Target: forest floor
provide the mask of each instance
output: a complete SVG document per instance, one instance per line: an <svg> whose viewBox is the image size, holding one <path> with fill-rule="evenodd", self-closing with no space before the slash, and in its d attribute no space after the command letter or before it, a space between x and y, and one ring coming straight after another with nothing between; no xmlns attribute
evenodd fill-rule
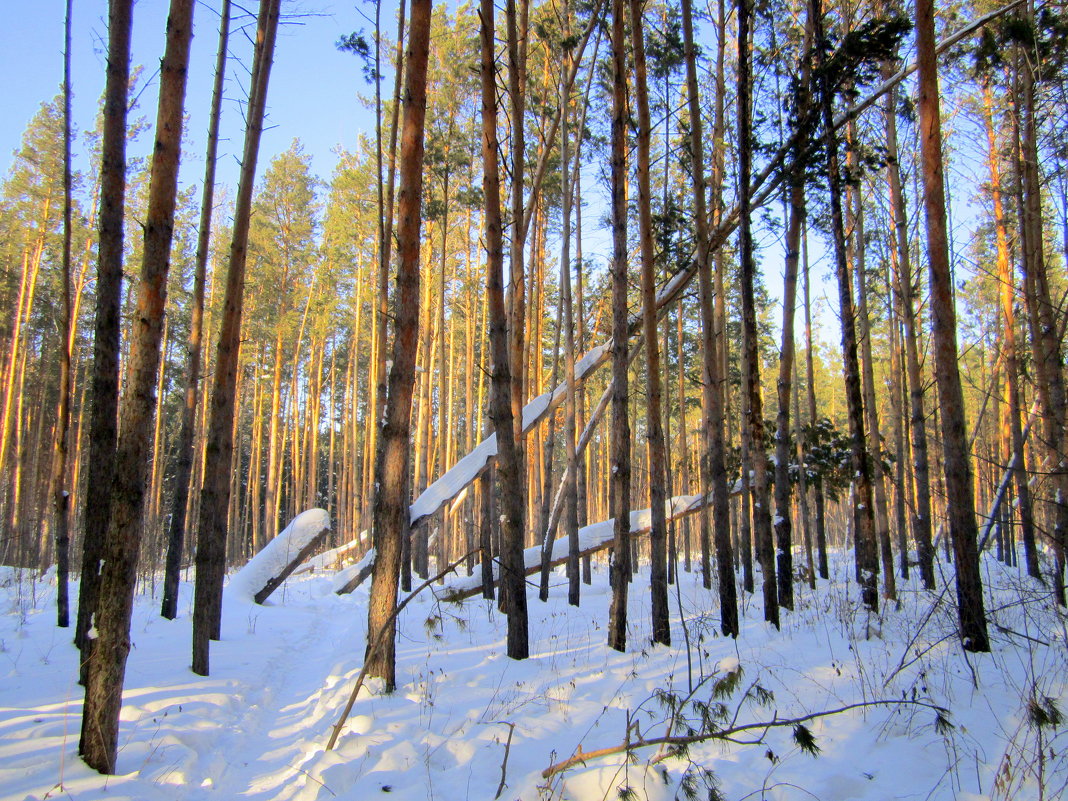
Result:
<svg viewBox="0 0 1068 801"><path fill-rule="evenodd" d="M965 655L954 632L953 592L924 593L913 578L877 617L860 610L848 553L834 561L835 576L813 592L797 583L797 611L784 613L781 632L764 624L758 597L746 596L739 640L719 637L715 595L701 587L699 573L683 573L671 599L673 646L650 647L648 582L644 571L630 586L628 653L606 648L607 570L595 564L593 586L584 586L581 609L566 605L566 579L557 571L548 604L530 592L531 659L516 663L505 656L505 618L481 597L450 605L427 591L408 606L398 621L398 691L383 696L374 682L362 691L334 752L324 748L361 666L365 639L367 589L334 596L329 572L294 577L262 607L228 593L224 606L223 639L212 645L210 679L189 671L192 585L184 582L176 621L159 618L158 588L143 587L136 601L121 723L118 775L103 778L76 756L82 699L70 633L54 626L54 584L5 567L0 575L0 799L278 799L287 800L460 799L649 799L700 798L844 801L848 799L1054 799L1064 797L1068 783L1068 724L1056 720L1068 706L1068 628L1046 591L992 560L983 562L993 653ZM617 746L629 740L795 718L852 704L868 704L807 721L819 755L800 748L792 725L754 728L734 736L744 744L711 740L657 762L657 746L585 761L545 780L542 771L576 753ZM947 727L933 707L946 708Z"/></svg>

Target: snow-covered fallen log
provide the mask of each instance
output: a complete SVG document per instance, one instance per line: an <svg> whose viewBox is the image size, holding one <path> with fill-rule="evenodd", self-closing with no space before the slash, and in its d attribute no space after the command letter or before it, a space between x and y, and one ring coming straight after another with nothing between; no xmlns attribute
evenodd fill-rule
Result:
<svg viewBox="0 0 1068 801"><path fill-rule="evenodd" d="M355 564L342 569L334 576L333 583L334 592L339 595L349 594L364 582L370 575L373 569L376 552L373 547Z"/></svg>
<svg viewBox="0 0 1068 801"><path fill-rule="evenodd" d="M614 518L584 526L579 531L579 542L580 556L587 556L611 547L614 540ZM710 496L698 495L676 496L665 502L666 517L669 522L697 512L710 502ZM446 583L443 591L447 600L462 600L482 592L482 583L479 575L461 577ZM630 513L630 529L632 535L642 535L648 533L651 527L651 509L635 510ZM538 545L524 550L525 575L534 575L541 569L542 547ZM564 564L567 560L568 541L566 536L554 540L550 554L550 565L554 567ZM493 564L495 584L499 578L499 564Z"/></svg>
<svg viewBox="0 0 1068 801"><path fill-rule="evenodd" d="M231 595L262 604L309 555L321 542L330 529L330 516L324 509L311 509L300 514L276 537L272 540L237 573L228 585L227 590Z"/></svg>
<svg viewBox="0 0 1068 801"><path fill-rule="evenodd" d="M492 433L425 490L410 506L410 521L413 528L461 493L466 488L483 472L497 453L496 436ZM566 384L561 384L551 391L534 398L523 407L523 432L528 432L564 401L566 394ZM605 343L586 353L575 365L576 380L580 381L587 377L610 357L610 343Z"/></svg>
<svg viewBox="0 0 1068 801"><path fill-rule="evenodd" d="M323 552L310 559L297 568L293 574L297 575L307 572L314 572L339 567L342 563L353 560L362 546L366 546L369 541L369 530L362 530L358 537L340 546Z"/></svg>

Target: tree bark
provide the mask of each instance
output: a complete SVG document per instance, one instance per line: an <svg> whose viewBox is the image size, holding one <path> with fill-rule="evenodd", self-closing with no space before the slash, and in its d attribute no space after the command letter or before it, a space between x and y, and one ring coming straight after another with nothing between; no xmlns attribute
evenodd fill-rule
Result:
<svg viewBox="0 0 1068 801"><path fill-rule="evenodd" d="M986 652L989 648L977 549L977 531L972 490L973 484L958 364L955 318L950 270L942 160L942 145L934 30L933 0L916 0L915 12L919 71L919 116L921 157L928 250L932 337L941 421L948 521L954 552L960 633L965 651Z"/></svg>
<svg viewBox="0 0 1068 801"><path fill-rule="evenodd" d="M909 427L912 453L915 508L912 523L922 583L926 590L935 588L930 479L924 399L924 382L921 369L918 343L920 334L915 311L915 285L913 281L908 236L908 222L898 154L897 125L897 91L893 88L888 95L885 116L887 159L887 172L890 194L890 215L895 234L892 258L897 269L897 294L900 303L905 350L907 380L910 403ZM890 76L890 64L883 64L883 76Z"/></svg>
<svg viewBox="0 0 1068 801"><path fill-rule="evenodd" d="M687 82L687 97L690 119L690 145L693 156L693 171L696 253L702 326L702 406L703 440L701 449L702 492L711 491L719 591L721 630L725 636L738 637L737 593L733 571L734 559L730 536L730 516L723 430L723 417L719 347L726 344L717 332L713 303L712 267L710 260L705 196L703 130L699 95L691 0L682 0L682 14ZM710 566L707 559L708 513L703 509L701 518L702 562L706 586L710 586Z"/></svg>
<svg viewBox="0 0 1068 801"><path fill-rule="evenodd" d="M258 21L241 172L236 201L222 318L219 333L209 421L206 437L204 474L201 491L197 530L196 581L194 596L192 670L199 675L209 675L209 640L220 638L222 589L225 568L225 548L230 495L230 471L233 455L233 430L249 227L257 161L279 15L280 0L261 0Z"/></svg>
<svg viewBox="0 0 1068 801"><path fill-rule="evenodd" d="M205 174L202 195L194 273L193 304L188 345L188 358L181 426L175 455L174 492L168 529L168 540L161 611L163 618L174 619L177 613L178 585L185 538L186 508L190 491L202 349L206 270L209 253L219 126L229 30L231 1L224 0L220 15L219 38L209 124Z"/></svg>
<svg viewBox="0 0 1068 801"><path fill-rule="evenodd" d="M141 540L146 476L150 451L149 439L155 410L153 394L159 363L176 201L185 92L195 0L171 0L167 24L167 45L161 65L160 91L145 230L142 272L138 293L135 331L128 360L128 382L121 409L121 431L116 451L116 469L98 601L94 619L97 636L89 661L79 750L88 765L105 774L115 773L119 718L126 660L130 647L129 632Z"/></svg>
<svg viewBox="0 0 1068 801"><path fill-rule="evenodd" d="M626 651L627 619L627 599L631 570L630 524L630 431L628 415L628 389L627 236L625 115L626 53L624 35L625 21L623 0L612 0L612 34L611 184L613 259L611 266L613 327L611 396L612 406L610 500L610 513L614 519L614 543L610 564L610 581L612 592L609 613L608 646L620 652Z"/></svg>
<svg viewBox="0 0 1068 801"><path fill-rule="evenodd" d="M1052 510L1054 530L1051 536L1055 561L1053 588L1058 605L1065 606L1065 551L1068 546L1068 393L1065 386L1065 366L1046 262L1039 160L1035 81L1040 67L1038 54L1029 46L1018 58L1016 104L1018 123L1017 169L1022 196L1020 204L1024 281L1031 335L1037 394L1040 400L1054 495ZM1029 6L1027 16L1032 26L1035 22L1034 9Z"/></svg>
<svg viewBox="0 0 1068 801"><path fill-rule="evenodd" d="M866 242L864 234L864 214L860 187L855 187L852 192L853 197L852 228L854 232L854 252L857 295L857 320L859 331L863 394L867 425L871 446L873 492L875 501L874 515L876 542L881 558L881 566L883 577L883 599L896 600L897 595L889 528L889 518L882 463L882 440L876 403L873 360L870 329L870 315L867 297Z"/></svg>
<svg viewBox="0 0 1068 801"><path fill-rule="evenodd" d="M69 594L68 585L69 563L69 495L65 483L67 473L70 414L70 402L72 391L71 365L73 342L71 279L72 197L71 150L72 127L71 118L71 54L72 0L66 0L64 38L64 64L63 103L64 107L63 224L62 278L63 294L60 357L59 395L53 445L53 455L49 484L49 495L52 499L54 519L57 571L57 626L64 628L69 627Z"/></svg>
<svg viewBox="0 0 1068 801"><path fill-rule="evenodd" d="M652 638L655 643L671 645L667 587L667 558L666 551L667 529L665 515L665 446L663 425L660 353L657 326L656 292L650 178L650 149L651 129L641 0L629 0L635 79L635 96L637 108L637 161L639 236L641 261L642 324L645 340L647 393L646 414L649 494L651 519L650 542L650 571Z"/></svg>
<svg viewBox="0 0 1068 801"><path fill-rule="evenodd" d="M86 636L93 624L92 619L96 608L114 475L119 382L120 320L123 263L126 174L127 101L133 0L111 0L109 7L109 38L101 158L101 176L96 294L96 313L88 462L92 467L87 478L79 600L74 642L82 651L82 684L86 679L86 669L91 649Z"/></svg>
<svg viewBox="0 0 1068 801"><path fill-rule="evenodd" d="M405 80L404 110L400 157L400 185L397 232L398 252L393 358L376 466L376 489L374 499L374 542L377 552L368 607L368 675L383 678L388 692L396 687L395 635L397 622L394 613L397 601L401 542L411 529L408 507L408 470L412 396L414 386L416 345L419 319L420 241L426 88L432 0L412 0ZM369 647L380 636L384 638L382 648Z"/></svg>
<svg viewBox="0 0 1068 801"><path fill-rule="evenodd" d="M817 423L811 314L811 299L806 227L802 232L803 282L805 317L806 357L806 380L808 420L810 425L814 427ZM825 580L829 579L829 570L826 540L825 502L822 479L817 477L813 487L817 559L819 576Z"/></svg>
<svg viewBox="0 0 1068 801"><path fill-rule="evenodd" d="M568 115L570 96L567 81L561 81L560 96L562 188L562 219L560 281L563 308L565 377L567 394L565 402L565 449L567 466L564 491L564 532L568 539L567 575L568 579L568 604L578 606L580 602L580 586L578 495L578 475L579 465L576 440L577 415L575 369L575 333L571 273L571 218L573 185L570 179L571 168L568 147ZM563 8L565 21L570 21L566 0ZM573 57L568 53L568 61Z"/></svg>
<svg viewBox="0 0 1068 801"><path fill-rule="evenodd" d="M738 107L739 237L740 285L742 300L742 346L746 353L743 381L743 408L750 439L750 459L752 472L753 514L753 530L758 560L761 566L765 621L779 627L778 594L769 505L767 458L764 448L764 425L760 382L755 300L755 264L751 231L751 202L750 191L752 158L750 36L751 11L750 0L737 0Z"/></svg>
<svg viewBox="0 0 1068 801"><path fill-rule="evenodd" d="M1024 546L1027 571L1030 577L1041 580L1032 511L1032 504L1027 473L1022 429L1015 313L1015 278L1010 260L1005 216L1002 199L1000 165L993 121L993 98L989 83L982 87L985 129L987 137L991 197L994 217L1000 303L1002 315L1002 350L1006 379L1007 411L1010 433L1011 460L1020 512L1021 533Z"/></svg>
<svg viewBox="0 0 1068 801"><path fill-rule="evenodd" d="M877 611L879 604L876 580L877 568L872 500L871 469L864 428L864 418L852 283L846 253L846 238L843 211L843 183L839 163L839 144L833 117L833 93L827 75L821 77L820 95L827 174L830 192L831 224L839 292L842 352L851 445L851 467L855 488L853 516L863 604L871 611ZM818 66L823 67L824 27L820 0L812 0Z"/></svg>

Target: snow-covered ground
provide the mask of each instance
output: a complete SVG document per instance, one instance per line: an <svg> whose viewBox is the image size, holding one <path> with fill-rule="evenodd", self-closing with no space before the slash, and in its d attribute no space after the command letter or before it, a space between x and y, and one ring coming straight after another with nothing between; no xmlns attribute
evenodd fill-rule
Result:
<svg viewBox="0 0 1068 801"><path fill-rule="evenodd" d="M710 770L724 799L1052 799L1064 797L1068 771L1066 726L1038 728L1028 707L1068 709L1068 642L1064 617L1052 608L1046 594L993 562L985 563L994 653L964 656L953 633L952 590L938 597L907 585L900 606L872 619L857 608L849 558L837 561L838 580L813 593L799 584L796 612L784 614L781 633L763 624L758 598L747 598L739 641L719 637L715 595L701 588L699 574L684 574L677 593L672 587L672 647L649 647L648 586L644 572L631 586L629 653L606 648L607 572L599 566L578 610L566 604L566 580L556 573L550 603L540 604L531 590L531 658L521 664L505 657L505 621L492 604L475 597L457 607L427 593L409 605L400 618L397 693L385 697L373 683L358 699L334 752L323 749L361 666L365 637L367 587L337 597L328 572L294 576L262 607L227 593L221 642L212 645L213 676L201 679L189 670L191 585L183 582L179 619L163 620L149 592L137 597L115 777L103 777L85 767L76 756L82 698L69 631L54 627L54 586L5 567L0 580L0 799L376 799L495 799L519 799L596 799L639 798L686 798L683 782L707 799L704 770ZM736 736L750 744L713 741L692 746L685 755L659 760L656 747L587 761L545 780L541 772L570 755L623 744L630 720L632 741L700 729L702 711L716 727L796 717L860 702L901 699L946 707L952 728L936 727L936 712L926 706L867 706L807 722L821 752L815 757L797 747L791 726L749 730ZM738 666L743 674L733 691L712 699L718 680Z"/></svg>

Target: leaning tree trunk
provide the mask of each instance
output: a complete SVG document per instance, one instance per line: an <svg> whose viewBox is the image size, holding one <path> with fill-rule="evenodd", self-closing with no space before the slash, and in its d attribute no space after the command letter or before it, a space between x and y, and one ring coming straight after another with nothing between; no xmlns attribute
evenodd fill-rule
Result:
<svg viewBox="0 0 1068 801"><path fill-rule="evenodd" d="M719 347L725 345L720 337L716 337L707 216L705 208L704 148L692 18L692 0L682 0L682 18L687 76L687 99L690 116L690 141L693 161L696 255L698 265L699 291L702 325L702 365L703 433L701 467L702 493L711 488L719 590L721 629L725 636L738 637L737 593L733 570L733 552L730 536L730 514L725 459ZM702 511L702 552L708 537L707 512ZM703 557L703 569L709 567Z"/></svg>
<svg viewBox="0 0 1068 801"><path fill-rule="evenodd" d="M121 296L124 240L124 215L126 183L127 104L133 0L111 0L109 7L109 39L101 153L99 229L91 412L87 463L93 466L87 477L79 599L74 641L82 651L82 684L92 643L87 637L97 602L115 466L119 377Z"/></svg>
<svg viewBox="0 0 1068 801"><path fill-rule="evenodd" d="M626 57L624 35L625 22L623 0L612 0L612 28L611 32L613 76L611 131L611 182L613 245L613 260L611 265L613 326L612 357L612 407L610 499L610 513L614 519L614 543L610 567L612 595L609 612L608 645L621 653L626 650L628 585L631 571L630 520L630 432L628 416L628 363L627 256L625 106Z"/></svg>
<svg viewBox="0 0 1068 801"><path fill-rule="evenodd" d="M209 640L220 638L222 590L225 567L225 550L229 504L235 403L249 225L255 174L279 15L280 0L261 0L247 116L242 168L235 205L233 234L216 358L210 413L206 436L204 467L197 529L196 580L194 596L192 670L199 675L207 675L209 670Z"/></svg>
<svg viewBox="0 0 1068 801"><path fill-rule="evenodd" d="M650 144L651 132L641 0L629 0L635 76L635 93L638 118L637 159L639 233L641 268L642 323L645 340L647 387L646 421L647 425L650 511L651 515L650 544L650 567L652 638L655 643L670 645L670 631L667 586L665 496L665 444L663 427L660 352L658 339L650 175Z"/></svg>
<svg viewBox="0 0 1068 801"><path fill-rule="evenodd" d="M194 0L172 0L167 23L167 44L162 62L156 134L149 190L148 209L144 226L144 252L136 315L127 370L127 387L121 407L121 432L116 451L117 459L109 524L104 545L104 564L93 624L97 634L89 661L79 750L88 765L105 774L115 773L119 719L126 661L130 646L130 625L142 531L146 478L155 405L153 394L159 363L175 212L186 81L192 32Z"/></svg>
<svg viewBox="0 0 1068 801"><path fill-rule="evenodd" d="M368 606L368 634L367 675L384 679L388 691L396 686L395 642L396 610L402 539L410 534L408 467L411 414L419 318L420 240L427 70L432 0L412 0L400 156L400 183L397 232L398 260L393 358L376 468L377 483L374 500L374 543L377 551Z"/></svg>
<svg viewBox="0 0 1068 801"><path fill-rule="evenodd" d="M959 372L954 305L950 270L942 162L942 145L935 46L933 0L916 0L916 21L919 74L919 116L921 156L928 249L932 338L942 431L948 522L954 553L960 633L965 650L980 652L990 651L980 577L972 476Z"/></svg>
<svg viewBox="0 0 1068 801"><path fill-rule="evenodd" d="M208 136L205 174L202 194L197 248L195 260L193 300L188 347L188 359L181 427L175 455L174 492L168 529L168 542L165 568L161 616L173 620L177 613L178 588L185 535L186 511L190 490L190 479L192 471L202 349L206 267L208 260L215 180L215 170L231 6L230 0L223 0Z"/></svg>

